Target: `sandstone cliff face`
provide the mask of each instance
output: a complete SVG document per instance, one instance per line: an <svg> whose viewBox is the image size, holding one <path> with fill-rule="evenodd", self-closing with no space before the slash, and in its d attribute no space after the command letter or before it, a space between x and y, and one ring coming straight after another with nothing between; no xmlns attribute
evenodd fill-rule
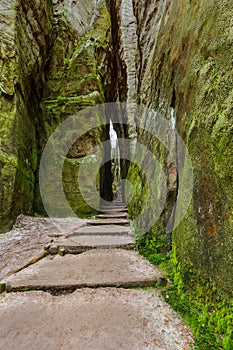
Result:
<svg viewBox="0 0 233 350"><path fill-rule="evenodd" d="M110 16L104 1L80 1L76 2L67 0L60 2L54 1L53 45L49 53L45 70L45 81L42 98L40 105L42 111L41 118L41 125L39 129L40 150L43 150L46 142L55 128L67 118L80 110L105 102L105 93L108 89L108 77L109 73L108 60L110 53ZM64 190L69 203L73 210L80 216L91 214L92 210L83 199L77 184L78 170L82 160L93 147L99 143L102 136L102 130L97 128L77 140L69 151L65 161L63 181ZM51 190L50 202L56 202L54 182L51 177L48 186ZM41 211L41 204L38 185L36 185L35 209ZM88 120L80 120L80 125L88 124ZM96 127L101 123L96 115ZM60 203L62 209L64 203Z"/></svg>
<svg viewBox="0 0 233 350"><path fill-rule="evenodd" d="M28 212L32 211L34 192L34 177L37 167L37 156L36 123L38 123L39 114L38 101L41 96L44 78L44 67L51 41L51 35L53 16L50 1L31 1L30 4L26 1L3 0L0 5L1 21L0 29L1 45L0 57L1 71L0 85L1 89L0 102L1 106L0 119L1 138L0 147L0 199L0 228L4 230L11 226L16 216L23 208Z"/></svg>
<svg viewBox="0 0 233 350"><path fill-rule="evenodd" d="M0 231L7 230L13 223L16 216L22 211L26 213L43 212L38 185L38 167L41 153L51 133L66 117L83 108L103 102L105 98L105 93L108 89L108 64L106 60L108 53L108 43L110 39L110 21L108 12L104 1L68 1L34 0L29 2L25 0L16 1L12 0L3 0L0 5L1 15L0 36L1 40L0 61L1 68L0 87L1 94L0 135ZM101 132L97 129L74 146L68 155L64 180L65 191L71 205L75 206L76 196L80 197L79 211L87 212L91 209L85 206L77 189L74 185L80 161L74 159L84 156L98 141Z"/></svg>
<svg viewBox="0 0 233 350"><path fill-rule="evenodd" d="M138 25L138 42L141 49L138 61L138 102L142 105L151 107L169 120L171 116L175 117L176 127L186 144L192 160L194 177L194 188L192 201L185 218L173 233L173 247L177 261L177 267L184 283L191 283L194 275L202 276L207 282L231 296L233 282L232 245L232 130L232 59L233 55L232 42L232 16L233 8L229 1L224 2L216 1L192 2L180 0L176 2L163 1L153 2L147 1L145 7L138 1L133 2ZM154 151L163 163L166 171L170 165L166 153L158 153L157 142ZM144 142L148 145L149 139L139 135L138 141ZM158 232L160 224L153 229ZM178 190L183 186L180 182ZM163 221L166 227L166 217Z"/></svg>
<svg viewBox="0 0 233 350"><path fill-rule="evenodd" d="M233 87L232 72L233 43L232 36L232 19L233 9L230 1L223 2L205 1L201 3L190 4L184 0L171 7L171 12L166 24L162 25L156 54L154 60L155 65L161 64L155 75L155 100L166 99L173 101L178 131L185 141L189 150L192 160L194 172L194 185L193 200L185 219L174 233L174 243L181 275L186 283L192 281L193 272L200 274L212 285L232 297L233 274L232 253L232 206L233 202L232 191L232 105ZM179 15L180 20L179 25L175 20ZM171 33L176 33L173 40Z"/></svg>
<svg viewBox="0 0 233 350"><path fill-rule="evenodd" d="M15 66L14 24L16 12L10 5L12 4L5 2L1 2L0 9L1 7L1 23L5 23L1 30L1 56L0 60L1 68L1 83L0 87L1 91L1 107L0 126L1 130L0 153L0 163L1 185L0 189L1 197L0 207L1 223L1 227L7 228L8 222L8 217L10 210L12 201L16 171L17 163L17 157L15 153L13 153L13 145L9 146L9 140L12 139L11 133L14 128L14 120L16 105L16 100L14 94L14 85L13 80L16 75ZM7 31L4 30L6 26Z"/></svg>

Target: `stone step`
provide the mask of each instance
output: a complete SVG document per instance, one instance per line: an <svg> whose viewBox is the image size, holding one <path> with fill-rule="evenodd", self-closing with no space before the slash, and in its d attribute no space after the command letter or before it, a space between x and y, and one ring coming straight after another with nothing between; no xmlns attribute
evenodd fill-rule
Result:
<svg viewBox="0 0 233 350"><path fill-rule="evenodd" d="M112 248L120 249L118 248L127 249L133 249L135 246L135 240L133 236L125 236L97 235L99 236L93 235L82 235L78 236L73 236L72 238L68 237L66 238L62 238L58 240L51 246L47 249L49 253L54 255L57 254L63 255L68 254L78 254L85 251L92 249L114 249Z"/></svg>
<svg viewBox="0 0 233 350"><path fill-rule="evenodd" d="M128 209L125 207L100 207L99 212L104 213L102 212L106 213L119 212L128 212Z"/></svg>
<svg viewBox="0 0 233 350"><path fill-rule="evenodd" d="M115 218L127 218L128 214L125 212L120 212L116 213L105 213L104 215L104 213L96 215L96 218L101 219L106 219L110 218L108 219Z"/></svg>
<svg viewBox="0 0 233 350"><path fill-rule="evenodd" d="M69 235L69 237L77 236L90 235L108 235L112 236L117 235L117 236L124 235L128 235L133 236L134 234L133 229L131 226L113 225L101 225L97 226L85 226L80 228Z"/></svg>
<svg viewBox="0 0 233 350"><path fill-rule="evenodd" d="M111 205L107 206L100 206L101 209L105 209L110 210L118 209L127 210L127 207L126 206L118 205L120 206L114 205Z"/></svg>
<svg viewBox="0 0 233 350"><path fill-rule="evenodd" d="M121 202L117 202L113 201L112 203L111 201L109 205L112 206L122 206L126 207L126 203Z"/></svg>
<svg viewBox="0 0 233 350"><path fill-rule="evenodd" d="M35 264L9 277L4 281L7 292L14 291L36 290L51 291L72 291L79 288L119 287L126 288L150 286L160 281L163 276L160 271L137 253L133 251L118 249L98 249L94 250L90 250L81 254L76 255L54 256L52 260L50 255L46 257Z"/></svg>
<svg viewBox="0 0 233 350"><path fill-rule="evenodd" d="M144 350L164 350L169 349L176 350L193 349L191 331L161 297L156 290L138 290L116 288L98 289L78 289L74 293L55 296L43 292L37 291L17 293L9 293L0 299L0 319L2 320L0 330L0 349L19 350L37 349L44 350L88 350L120 349L129 350L137 349Z"/></svg>
<svg viewBox="0 0 233 350"><path fill-rule="evenodd" d="M95 226L102 225L130 225L130 221L126 219L118 218L96 218L98 219L94 219L88 220L87 225Z"/></svg>

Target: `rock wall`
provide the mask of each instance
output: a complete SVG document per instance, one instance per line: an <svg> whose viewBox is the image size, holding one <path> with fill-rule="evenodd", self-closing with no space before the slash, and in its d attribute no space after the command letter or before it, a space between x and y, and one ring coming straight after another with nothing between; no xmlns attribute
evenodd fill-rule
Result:
<svg viewBox="0 0 233 350"><path fill-rule="evenodd" d="M200 279L226 296L232 296L233 277L232 220L232 115L232 59L233 55L232 36L232 20L233 8L230 1L223 2L208 0L191 2L184 0L174 2L166 1L148 1L144 3L134 0L134 13L137 19L138 52L137 65L137 74L138 86L137 101L141 106L149 107L171 122L170 133L174 124L186 144L192 160L194 180L193 198L184 219L172 234L172 241L176 270L184 286L191 286ZM176 170L176 163L171 160L160 143L144 133L139 133L137 141L143 143L153 152L163 165L169 189L165 209L159 221L153 226L151 233L158 234L166 232L167 222L176 199L176 191L180 191L183 185L181 177L177 179L170 177L172 169ZM136 194L136 200L131 203L132 216L137 215L140 205L148 199L140 190ZM149 122L153 128L153 115L148 119L148 114L140 120L142 128ZM143 186L142 176L138 176L136 169L131 169L130 176L137 180Z"/></svg>
<svg viewBox="0 0 233 350"><path fill-rule="evenodd" d="M50 51L45 69L45 81L42 98L40 105L42 111L41 115L39 133L40 150L43 151L46 142L55 128L67 118L80 110L105 102L106 94L108 87L108 80L109 70L108 61L111 47L110 42L110 16L104 1L71 1L65 0L61 2L54 1L53 45ZM99 143L103 135L103 128L97 126L101 123L98 115L96 115L96 129L92 130L77 140L68 153L66 158L63 177L63 187L69 203L74 212L80 216L90 215L93 211L82 198L77 182L77 176L80 163L92 148ZM35 211L43 212L40 198L39 187L37 181L35 200ZM58 203L56 199L56 191L54 185L54 179L51 178L48 186L51 190L50 203ZM80 114L79 126L86 125L88 129L88 120L83 120ZM63 203L60 203L62 211Z"/></svg>
<svg viewBox="0 0 233 350"><path fill-rule="evenodd" d="M51 42L51 35L53 15L50 1L34 0L29 3L25 1L3 0L0 5L1 20L0 31L1 42L0 59L1 70L0 85L0 103L1 107L0 120L0 230L5 230L9 228L20 211L32 212L34 192L34 178L37 167L37 154L36 127L39 117L38 113L44 77L43 71Z"/></svg>
<svg viewBox="0 0 233 350"><path fill-rule="evenodd" d="M48 139L55 128L68 116L82 109L105 101L105 94L109 89L109 66L107 59L110 48L110 16L104 1L83 0L78 2L67 0L34 0L29 2L25 0L3 0L0 5L1 20L0 29L1 46L0 55L1 74L0 79L0 179L0 232L6 230L11 227L16 217L20 212L29 213L45 213L41 201L38 183L38 170L41 154ZM80 161L101 138L102 132L98 127L73 146L68 155L63 178L66 195L73 209L85 215L90 209L82 200L75 181ZM97 127L101 121L96 120Z"/></svg>
<svg viewBox="0 0 233 350"><path fill-rule="evenodd" d="M1 108L0 121L0 129L1 133L0 146L0 174L1 178L0 193L0 217L1 227L7 229L8 225L8 218L11 208L15 178L17 167L17 154L14 149L14 144L12 144L14 139L11 135L14 128L15 121L16 99L14 92L14 84L13 80L16 75L15 63L14 28L16 13L15 9L11 7L11 3L5 1L0 3L1 28L0 32L1 44L0 58L1 72L1 81L0 88L1 92L0 103ZM12 140L11 145L9 145L8 140Z"/></svg>
<svg viewBox="0 0 233 350"><path fill-rule="evenodd" d="M232 206L233 202L232 191L232 122L232 56L233 52L232 39L232 20L233 8L230 1L206 1L191 4L187 1L181 1L172 5L167 22L161 25L158 42L153 65L157 67L154 78L155 93L154 97L157 102L164 99L169 101L170 105L174 105L177 128L186 143L192 159L194 175L194 183L193 200L185 218L175 231L173 237L173 242L179 269L182 279L186 284L191 282L196 273L212 286L228 296L232 296L233 275L232 226ZM174 18L181 18L177 22Z"/></svg>

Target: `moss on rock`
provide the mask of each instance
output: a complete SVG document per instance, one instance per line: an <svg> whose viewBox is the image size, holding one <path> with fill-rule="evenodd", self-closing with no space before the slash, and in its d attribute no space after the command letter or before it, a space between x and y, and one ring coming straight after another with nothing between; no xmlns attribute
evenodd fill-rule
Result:
<svg viewBox="0 0 233 350"><path fill-rule="evenodd" d="M68 158L65 159L63 170L63 186L66 197L69 204L72 209L77 216L82 218L94 215L97 212L92 207L88 205L84 199L79 187L79 172L80 166L85 161L85 192L89 203L93 203L94 201L92 188L93 184L93 180L90 176L91 170L95 161L95 157L87 158L72 159ZM88 192L88 188L90 189Z"/></svg>
<svg viewBox="0 0 233 350"><path fill-rule="evenodd" d="M52 17L53 19L52 5L50 1L43 1L43 6L40 0L29 1L22 0L18 1L5 1L0 3L1 14L0 35L1 39L0 50L0 65L1 69L0 82L0 147L5 156L1 163L1 173L0 178L1 186L1 214L0 233L10 228L19 212L32 213L34 190L34 176L37 166L36 122L39 118L38 100L40 96L44 77L43 69L51 41Z"/></svg>
<svg viewBox="0 0 233 350"><path fill-rule="evenodd" d="M64 120L79 111L105 102L104 86L104 82L107 71L108 47L110 40L110 16L105 4L100 2L95 9L95 14L93 22L91 26L86 24L82 29L81 33L77 32L76 28L68 9L65 4L66 11L59 9L55 11L54 24L54 42L46 68L46 82L44 86L43 98L40 105L42 112L39 131L40 145L40 149L43 150L46 143L52 133ZM67 155L74 160L68 162L69 168L66 161L63 171L63 179L66 186L66 195L72 203L72 207L77 214L83 215L91 212L90 207L84 203L81 194L72 188L72 182L77 171L76 166L79 162L79 158L85 157L92 148L99 143L102 137L99 117L97 114L95 123L97 128L81 136L72 146ZM41 212L42 206L40 200L38 185L36 183L35 210ZM88 119L84 121L80 115L80 125L77 125L77 129L81 128L86 125L88 130ZM89 13L82 14L88 17L82 19L83 23L90 20Z"/></svg>
<svg viewBox="0 0 233 350"><path fill-rule="evenodd" d="M135 13L137 14L140 51L138 74L139 78L139 87L138 102L153 108L165 118L169 118L169 109L173 107L176 126L187 147L192 160L194 180L193 198L183 220L173 233L173 250L176 284L189 299L194 308L199 304L200 317L210 318L208 331L214 332L214 327L222 332L217 342L216 348L232 349L232 315L233 263L232 236L233 224L232 215L233 211L232 182L233 165L232 101L233 83L232 72L233 56L232 21L233 9L231 1L209 0L191 2L187 0L180 0L175 2L168 2L165 11L155 11L154 16L157 26L155 34L156 38L149 56L143 48L151 42L144 42L145 34L140 33L143 27L154 33L154 27L143 16L143 6L136 0ZM165 171L169 168L168 155L159 153ZM149 147L150 141L139 135L138 142L144 142ZM221 302L213 296L214 292L220 297L224 311L221 312ZM166 205L162 217L166 228ZM155 142L152 151L157 154L158 142ZM206 299L206 295L212 295L211 303ZM137 213L138 208L132 208L133 212ZM228 320L224 327L224 316ZM214 341L209 348L215 348ZM180 182L179 191L184 186ZM157 225L154 230L157 235ZM171 204L175 203L174 197ZM152 3L147 1L147 5Z"/></svg>
<svg viewBox="0 0 233 350"><path fill-rule="evenodd" d="M144 72L152 72L152 78L150 94L145 103L151 106L165 118L169 118L169 109L174 107L174 115L178 131L186 144L192 160L194 176L194 187L193 200L189 207L185 218L173 234L173 245L180 265L182 282L188 284L194 270L226 295L230 296L233 284L232 255L232 211L233 201L231 188L232 184L232 117L232 56L231 16L233 9L229 0L224 2L208 0L191 3L186 0L181 0L170 4L168 12L161 13L161 17L157 31L156 43L153 47L150 61L143 57L142 62L148 62ZM139 99L144 101L144 91L148 91L148 83L142 76ZM169 169L169 164L167 156L159 151L161 161L165 169ZM142 11L138 3L136 10L139 26L144 23L144 18L140 17ZM153 145L153 152L158 155L158 142ZM144 141L147 145L151 144L149 139ZM139 134L139 141L143 143L143 139ZM140 44L144 45L142 37Z"/></svg>

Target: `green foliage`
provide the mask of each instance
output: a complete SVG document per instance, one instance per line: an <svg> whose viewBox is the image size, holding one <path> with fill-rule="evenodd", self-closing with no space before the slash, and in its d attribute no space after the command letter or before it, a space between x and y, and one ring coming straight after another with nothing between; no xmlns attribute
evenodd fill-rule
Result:
<svg viewBox="0 0 233 350"><path fill-rule="evenodd" d="M195 340L195 349L200 350L233 350L233 301L225 298L218 294L217 290L210 285L206 285L198 275L193 272L193 278L188 288L185 288L181 277L180 266L177 260L174 247L172 252L164 253L164 244L160 242L156 236L149 233L137 239L137 247L140 253L144 256L152 263L164 269L167 282L166 286L160 286L161 291L164 298L178 313L192 329Z"/></svg>
<svg viewBox="0 0 233 350"><path fill-rule="evenodd" d="M164 243L160 242L154 234L154 236L150 236L150 234L146 234L136 240L136 245L140 253L141 254L147 258L152 264L157 265L158 265L165 262L166 261L170 258L170 253L165 253L164 250L165 246Z"/></svg>
<svg viewBox="0 0 233 350"><path fill-rule="evenodd" d="M0 283L0 294L4 292L5 290L5 284L4 283Z"/></svg>
<svg viewBox="0 0 233 350"><path fill-rule="evenodd" d="M231 350L233 347L233 336L232 332L233 326L233 302L224 300L222 297L214 295L216 292L208 286L204 286L200 284L193 285L193 290L180 290L177 284L173 283L165 287L162 292L164 297L175 310L184 318L188 325L192 328L195 339L196 349L201 350L220 349Z"/></svg>
<svg viewBox="0 0 233 350"><path fill-rule="evenodd" d="M164 298L185 320L187 324L191 327L195 338L195 349L200 350L229 350L233 349L233 300L225 300L222 296L218 295L216 290L210 286L202 284L200 279L196 278L197 283L193 283L192 288L186 289L184 287L179 274L174 268L174 260L169 258L172 254L167 254L166 259L160 260L160 267L165 268L168 284L160 289ZM149 259L153 264L153 260L150 253L148 254ZM147 253L142 255L147 257Z"/></svg>
<svg viewBox="0 0 233 350"><path fill-rule="evenodd" d="M129 207L129 215L133 220L138 217L138 216L143 210L143 209L148 197L148 188L146 182L145 176L144 176L141 168L136 164L132 162L131 163L128 172L127 177L129 181L133 184L133 197Z"/></svg>

